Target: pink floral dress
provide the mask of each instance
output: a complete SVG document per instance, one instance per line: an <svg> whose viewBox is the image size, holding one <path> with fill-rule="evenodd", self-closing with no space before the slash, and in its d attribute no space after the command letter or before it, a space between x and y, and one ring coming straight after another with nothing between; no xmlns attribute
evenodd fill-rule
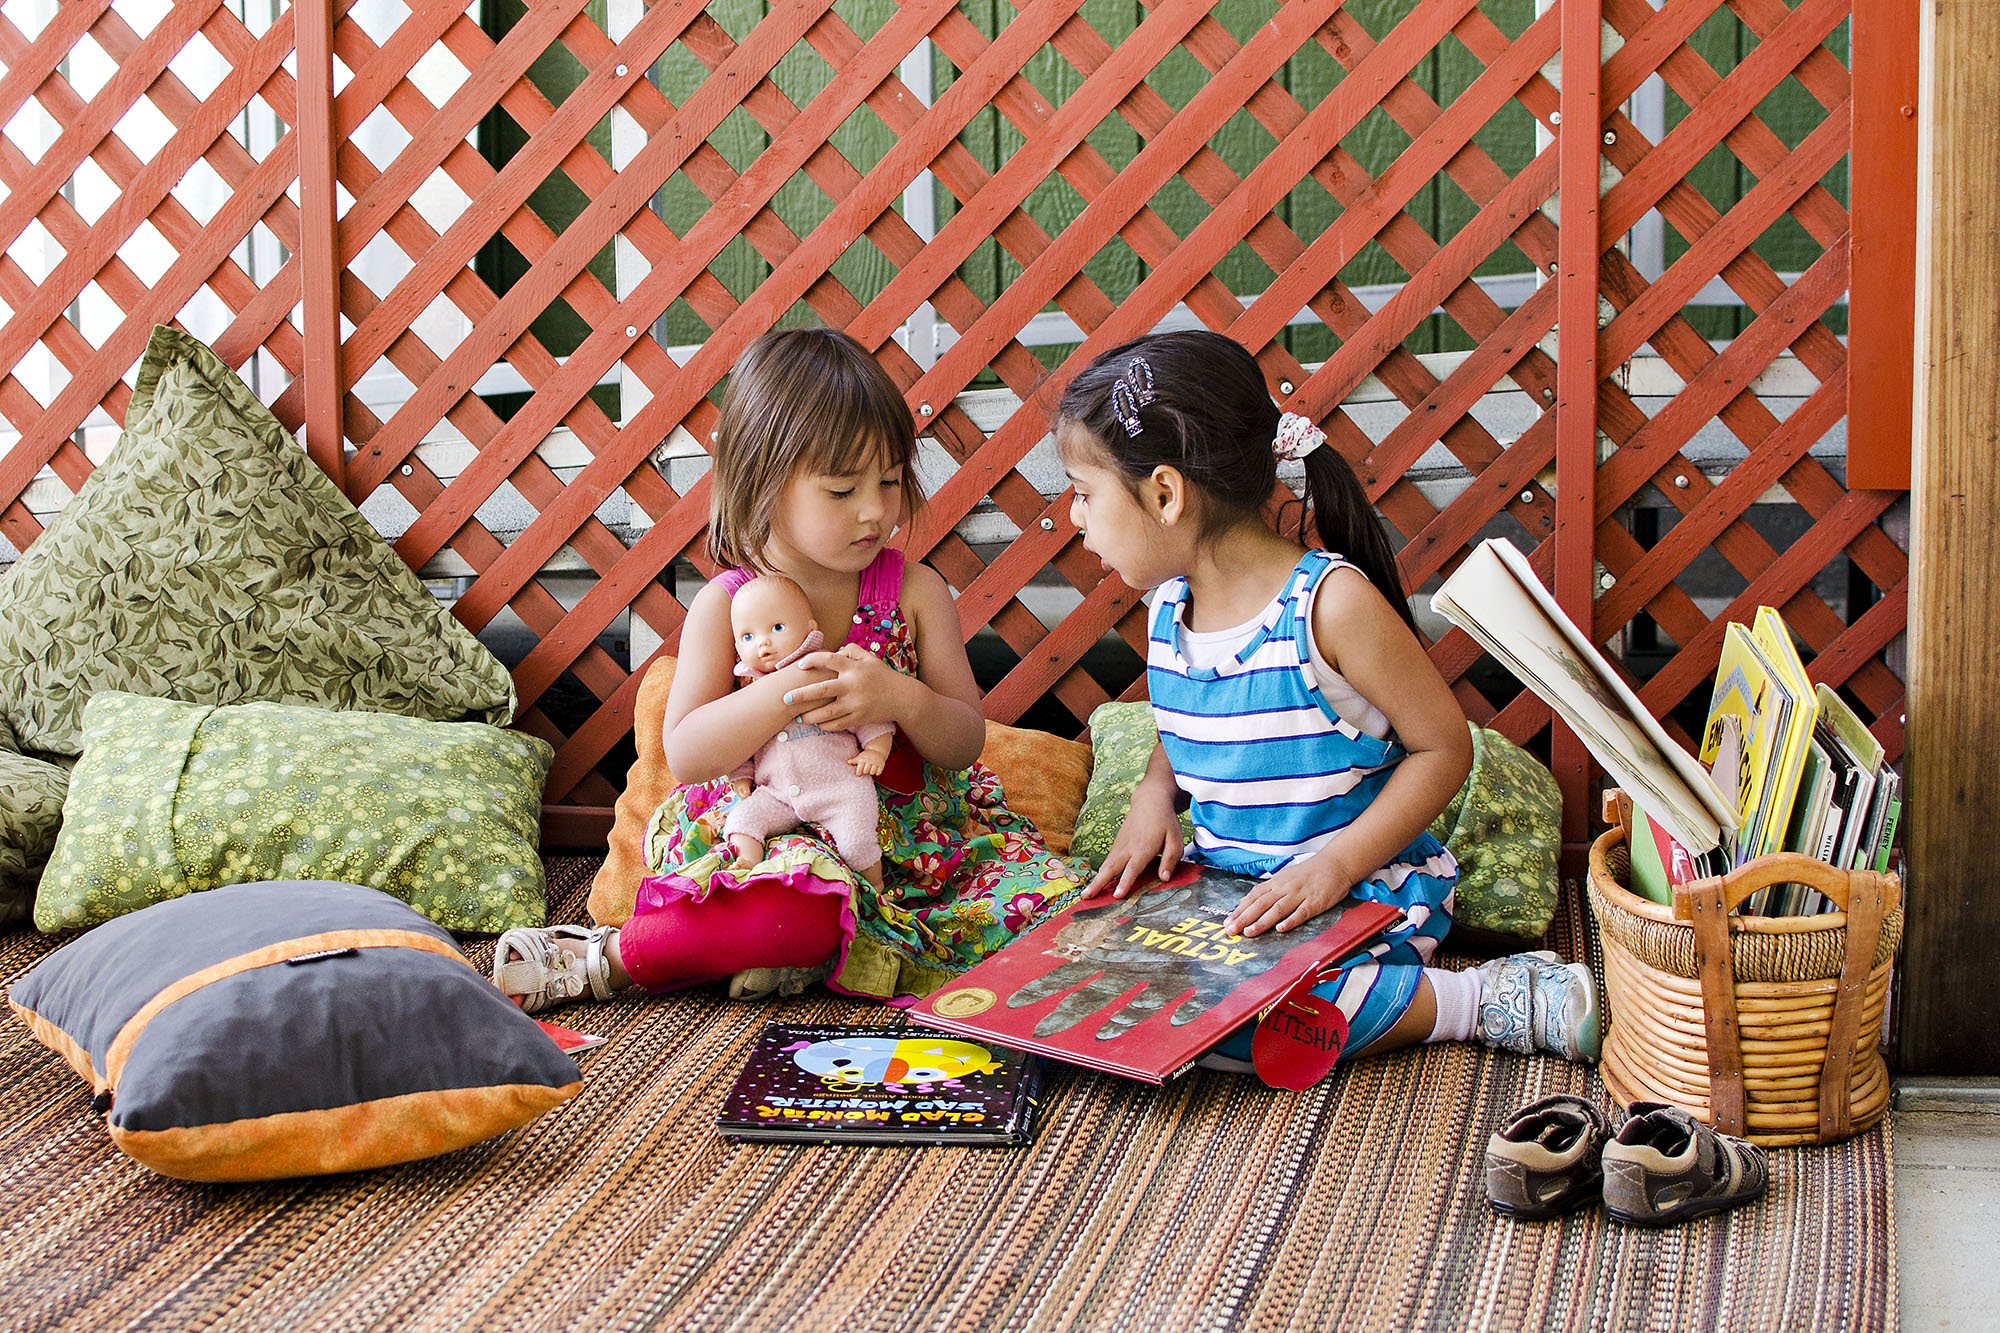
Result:
<svg viewBox="0 0 2000 1333"><path fill-rule="evenodd" d="M701 897L715 884L732 888L771 876L809 892L845 895L844 936L831 984L843 991L887 999L928 994L1069 901L1081 885L1068 863L1050 852L1031 823L1008 809L997 777L981 763L959 771L928 764L899 736L887 770L878 780L885 885L879 893L838 859L829 840L811 826L772 838L763 864L736 876L721 869L730 854L721 826L736 796L726 779L680 786L670 793L649 824L646 843L647 869L675 883L674 892ZM915 637L900 608L904 555L886 548L861 576L861 599L848 638L904 674L917 674ZM651 878L641 888L638 913L664 904L660 884ZM724 575L732 595L748 571Z"/></svg>

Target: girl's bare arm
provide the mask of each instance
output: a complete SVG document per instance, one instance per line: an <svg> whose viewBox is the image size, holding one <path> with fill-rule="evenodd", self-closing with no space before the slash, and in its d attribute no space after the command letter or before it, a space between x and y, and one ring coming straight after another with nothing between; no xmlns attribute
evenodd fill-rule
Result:
<svg viewBox="0 0 2000 1333"><path fill-rule="evenodd" d="M1130 809L1100 867L1086 888L1085 897L1094 897L1109 886L1115 898L1124 898L1150 878L1166 879L1174 873L1186 850L1178 815L1178 788L1164 745L1156 742L1145 773L1133 792Z"/></svg>

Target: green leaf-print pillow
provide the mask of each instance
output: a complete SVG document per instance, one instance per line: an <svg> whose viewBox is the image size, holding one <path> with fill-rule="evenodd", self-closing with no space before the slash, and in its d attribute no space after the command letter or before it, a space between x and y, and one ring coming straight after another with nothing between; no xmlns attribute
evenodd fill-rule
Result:
<svg viewBox="0 0 2000 1333"><path fill-rule="evenodd" d="M1456 925L1538 940L1548 928L1558 902L1561 801L1556 779L1544 765L1499 732L1471 725L1475 764L1463 787L1428 830L1451 850L1460 867L1453 918Z"/></svg>
<svg viewBox="0 0 2000 1333"><path fill-rule="evenodd" d="M1143 777L1159 737L1149 702L1113 702L1096 707L1089 718L1092 754L1091 773L1069 851L1072 858L1095 867L1102 862L1130 810L1133 791ZM1193 831L1190 818L1184 810L1181 816L1183 836L1192 844Z"/></svg>
<svg viewBox="0 0 2000 1333"><path fill-rule="evenodd" d="M449 613L230 368L188 333L162 326L153 330L128 407L122 435L108 458L0 581L0 721L13 733L15 750L40 758L77 756L84 705L102 689L214 704L271 701L505 725L513 717L516 695L505 666ZM8 783L0 792L8 823L20 819L19 867L0 860L0 902L24 901L33 888L32 868L48 855L55 832Z"/></svg>
<svg viewBox="0 0 2000 1333"><path fill-rule="evenodd" d="M330 711L283 704L197 705L108 691L96 694L84 712L84 750L72 776L62 826L36 898L35 923L44 932L91 926L150 904L229 884L273 880L330 880L363 885L394 895L446 929L486 934L545 921L544 874L537 850L541 798L553 751L543 740L479 723L442 723L360 711Z"/></svg>
<svg viewBox="0 0 2000 1333"><path fill-rule="evenodd" d="M0 791L6 794L0 801L0 927L24 922L31 912L34 886L57 833L67 784L67 773L61 764L16 752L4 720L0 720Z"/></svg>

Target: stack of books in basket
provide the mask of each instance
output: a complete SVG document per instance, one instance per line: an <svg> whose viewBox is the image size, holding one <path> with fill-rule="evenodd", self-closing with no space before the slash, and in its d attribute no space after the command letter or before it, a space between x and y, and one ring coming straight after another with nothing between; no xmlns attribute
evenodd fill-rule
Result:
<svg viewBox="0 0 2000 1333"><path fill-rule="evenodd" d="M1508 543L1490 540L1477 547L1433 596L1433 609L1464 629L1564 718L1633 801L1632 889L1655 902L1671 902L1673 886L1727 871L1768 852L1799 852L1842 869L1887 870L1901 808L1901 775L1885 761L1884 748L1836 690L1809 680L1782 615L1760 606L1751 625L1728 623L1698 758L1674 741L1540 583L1526 557ZM1753 915L1811 915L1832 908L1821 894L1792 883L1760 891L1739 909Z"/></svg>

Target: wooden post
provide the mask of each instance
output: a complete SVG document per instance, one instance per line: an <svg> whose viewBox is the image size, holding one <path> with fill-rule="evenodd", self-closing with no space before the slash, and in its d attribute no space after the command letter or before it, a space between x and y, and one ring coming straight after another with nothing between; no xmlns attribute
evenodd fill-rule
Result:
<svg viewBox="0 0 2000 1333"><path fill-rule="evenodd" d="M2000 928L2000 883L1995 880L1993 830L2000 825L2000 473L2000 247L2000 174L1994 171L1994 145L2000 142L2000 10L1989 0L1927 0L1922 7L1912 556L1910 581L1907 794L1905 817L1909 901L1899 1002L1899 1067L1910 1072L2000 1075L2000 989L1992 985L1989 963Z"/></svg>
<svg viewBox="0 0 2000 1333"><path fill-rule="evenodd" d="M1595 643L1595 474L1598 463L1598 418L1597 413L1601 237L1600 233L1602 9L1600 0L1566 0L1562 16L1561 123L1557 131L1560 202L1557 289L1559 341L1556 374L1556 501L1553 591L1559 603ZM1559 721L1555 723L1551 764L1563 792L1563 841L1570 847L1588 843L1590 758L1580 739Z"/></svg>
<svg viewBox="0 0 2000 1333"><path fill-rule="evenodd" d="M1916 119L1918 51L1909 34L1918 28L1919 0L1873 0L1855 6L1852 15L1852 97L1850 292L1847 482L1853 489L1907 489L1911 479L1914 259L1918 148Z"/></svg>
<svg viewBox="0 0 2000 1333"><path fill-rule="evenodd" d="M342 269L338 237L335 155L337 151L332 42L337 0L306 0L294 6L298 64L298 124L292 137L298 146L302 241L298 258L302 279L304 360L305 432L307 453L339 485L344 485L343 375L338 282Z"/></svg>

